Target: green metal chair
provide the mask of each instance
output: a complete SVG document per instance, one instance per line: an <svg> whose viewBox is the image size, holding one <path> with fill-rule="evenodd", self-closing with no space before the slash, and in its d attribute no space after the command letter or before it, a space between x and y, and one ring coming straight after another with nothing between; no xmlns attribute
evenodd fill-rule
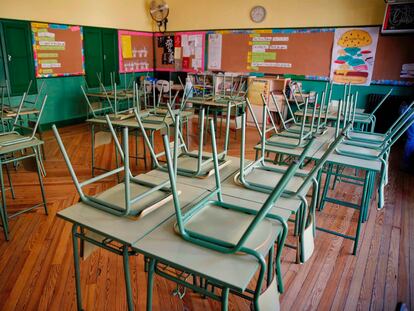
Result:
<svg viewBox="0 0 414 311"><path fill-rule="evenodd" d="M296 120L293 114L293 111L289 108L291 114L291 118L284 121L282 113L278 107L277 102L274 102L276 106L277 111L282 122L284 130L283 132L278 132L276 125L272 116L269 111L267 102L262 93L261 95L263 104L263 111L262 115L263 123L267 123L267 118L268 116L273 126L269 129L265 129L264 135L261 134L261 136L265 136L269 131L273 132L268 139L266 137L266 142L268 145L277 146L288 148L294 148L301 147L305 146L314 133L315 128L314 125L316 109L313 109L312 119L310 127L307 126L306 121L307 118L304 116L301 122L299 132L295 131L290 131L288 124L288 122L296 123ZM308 101L305 101L305 112L308 106ZM251 113L253 114L253 110L249 107ZM258 123L256 123L256 127L259 129ZM259 133L262 132L258 129Z"/></svg>
<svg viewBox="0 0 414 311"><path fill-rule="evenodd" d="M182 135L179 112L174 113L171 108L172 107L167 106L169 116L172 120L172 124L174 125L174 139L177 143L179 151L178 158L178 165L177 170L180 175L192 177L203 178L207 177L214 173L213 160L212 155L206 154L204 150L204 123L205 117L204 112L204 108L200 109L199 118L199 132L198 136L199 140L198 150L190 152ZM160 163L160 159L166 155L164 151L157 153L151 143L145 130L143 119L139 115L139 114L135 109L134 113L145 142L150 152L154 164L156 168L167 172L167 166ZM231 163L227 158L229 139L230 113L227 117L226 128L226 137L225 135L223 150L218 155L220 169ZM228 110L232 104L228 101Z"/></svg>
<svg viewBox="0 0 414 311"><path fill-rule="evenodd" d="M82 182L79 182L56 126L52 126L53 131L56 139L78 193L82 202L93 207L117 216L126 216L139 217L146 213L157 208L172 199L172 194L169 186L169 179L159 184L144 181L132 176L129 166L128 128L124 127L122 131L122 148L108 115L106 121L111 132L117 149L123 161L123 165L105 173ZM123 182L114 187L95 196L89 196L84 193L82 188L93 183L123 171L124 173Z"/></svg>
<svg viewBox="0 0 414 311"><path fill-rule="evenodd" d="M342 144L336 148L336 153L343 155L368 160L379 160L382 164L380 183L378 206L379 209L383 208L384 204L384 188L387 183L388 177L388 161L390 150L393 145L405 132L414 122L414 109L410 107L397 122L397 124L392 126L391 130L386 137L388 137L379 146L369 147L366 144L362 146ZM413 103L409 106L412 107Z"/></svg>
<svg viewBox="0 0 414 311"><path fill-rule="evenodd" d="M298 253L302 262L306 261L310 256L305 247L303 240L306 228L309 228L309 219L314 219L315 210L319 197L319 185L317 179L317 175L323 167L330 155L335 149L344 139L348 130L350 129L351 125L350 123L329 147L315 164L310 171L300 170L292 178L283 195L284 197L295 198L300 200L302 204L299 210L295 212L295 233L298 233L300 238L299 243ZM266 151L266 141L262 135L261 148L261 157L246 166L245 155L245 115L243 115L241 148L240 153L240 170L234 177L235 182L249 189L265 193L269 193L273 190L273 186L286 173L286 166L270 164L265 158ZM313 184L311 206L309 209L306 196ZM315 136L308 144L305 149L310 155L315 138ZM263 124L262 133L266 131L266 124Z"/></svg>
<svg viewBox="0 0 414 311"><path fill-rule="evenodd" d="M275 202L282 194L290 180L306 157L305 151L298 161L291 165L274 189L260 210L253 210L224 202L222 198L213 120L209 120L212 134L212 150L214 161L216 188L205 197L183 212L177 195L176 172L178 156L178 144L174 146L174 157L171 156L170 145L167 136L163 137L169 175L174 198L174 204L177 221L175 227L176 232L185 240L203 248L229 255L237 254L244 255L250 260L256 259L260 268L255 289L248 291L249 295L237 292L238 291L220 284L213 284L222 289L222 309L227 310L228 304L228 295L230 290L245 298L252 300L255 310L267 310L262 304L268 295L262 296L262 289L266 272L271 278L273 268L272 257L274 256L273 245L274 240L278 240L278 249L275 257L276 269L276 276L271 283L268 277L268 285L272 286L277 278L279 291L283 293L283 284L280 271L280 258L287 233L287 224L283 218L269 213ZM152 259L148 276L149 284L153 284L152 280L156 261ZM152 286L149 286L147 310L151 310ZM220 219L226 219L233 225L219 226L224 223ZM280 230L274 231L270 228L276 223L280 226ZM268 263L266 263L265 256L269 254ZM272 233L276 233L274 239L270 237ZM273 293L277 295L276 286ZM191 288L198 290L195 286ZM217 196L217 200L212 199Z"/></svg>

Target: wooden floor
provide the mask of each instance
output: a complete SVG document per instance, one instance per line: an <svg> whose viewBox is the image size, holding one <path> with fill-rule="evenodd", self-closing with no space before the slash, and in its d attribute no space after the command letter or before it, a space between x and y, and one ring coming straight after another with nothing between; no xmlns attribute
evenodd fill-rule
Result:
<svg viewBox="0 0 414 311"><path fill-rule="evenodd" d="M307 263L300 265L294 263L295 255L293 250L286 248L283 254L283 278L286 290L281 297L282 310L393 310L400 300L414 307L414 176L401 172L397 164L401 157L397 149L391 157L390 182L386 189L386 204L384 210L377 211L374 202L371 207L369 220L362 228L361 241L357 256L351 256L353 242L317 231L315 252ZM58 211L77 202L78 197L51 132L47 132L45 136L46 146L46 169L48 174L45 180L47 200L50 213L47 217L41 209L20 216L10 222L11 241L6 242L0 234L0 310L75 310L75 292L71 237L71 225L55 216ZM81 267L84 308L88 310L126 310L122 261L120 257L106 251L98 250L81 263ZM155 277L154 310L219 310L220 304L190 292L181 300L170 293L176 288L171 282ZM90 176L90 135L86 124L61 128L63 139L79 176L85 178ZM23 207L41 201L36 175L20 167L17 172L11 172L17 197L14 201L7 192L10 213ZM348 233L354 233L357 213L350 209L329 204L322 214L317 214L318 225ZM146 284L142 256L135 256L130 262L136 310L145 310ZM98 165L109 167L114 163L113 147L108 145L98 149ZM361 192L353 186L341 183L336 188L337 197L358 200ZM230 296L230 310L250 310L250 305L239 297ZM115 178L89 188L90 193L97 192L114 184ZM248 135L248 150L258 139L252 129ZM233 134L230 141L232 155L238 155L239 151ZM134 166L134 174L139 171Z"/></svg>

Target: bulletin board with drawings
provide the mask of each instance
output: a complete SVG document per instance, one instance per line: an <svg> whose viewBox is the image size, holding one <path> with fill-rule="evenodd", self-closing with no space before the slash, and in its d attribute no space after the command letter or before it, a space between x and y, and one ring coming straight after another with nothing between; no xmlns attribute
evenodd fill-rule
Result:
<svg viewBox="0 0 414 311"><path fill-rule="evenodd" d="M119 67L121 73L150 71L153 70L153 33L119 30L118 33L119 55Z"/></svg>
<svg viewBox="0 0 414 311"><path fill-rule="evenodd" d="M55 77L62 76L81 75L85 75L83 48L83 31L81 26L75 26L43 23L31 22L33 45L33 49L36 74L36 78Z"/></svg>
<svg viewBox="0 0 414 311"><path fill-rule="evenodd" d="M177 32L172 34L156 34L155 47L155 55L156 61L155 70L162 71L182 71L191 72L204 71L204 61L205 39L205 32Z"/></svg>

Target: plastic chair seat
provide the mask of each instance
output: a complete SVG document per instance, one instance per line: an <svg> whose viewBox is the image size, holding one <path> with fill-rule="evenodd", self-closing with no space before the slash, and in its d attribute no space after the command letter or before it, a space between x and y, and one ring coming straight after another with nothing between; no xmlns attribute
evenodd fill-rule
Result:
<svg viewBox="0 0 414 311"><path fill-rule="evenodd" d="M205 206L184 225L186 229L208 237L235 245L240 239L249 226L255 215L250 215L242 212L224 208L216 205L213 201L211 203ZM270 247L274 242L279 234L282 230L282 227L279 223L266 219L260 222L244 244L244 247L255 250L265 256Z"/></svg>
<svg viewBox="0 0 414 311"><path fill-rule="evenodd" d="M163 200L171 197L170 194L160 190L152 193L139 200L135 203L131 204L131 211L141 211L154 206L160 206L163 204ZM104 201L107 203L116 205L122 208L125 208L125 183L121 183L97 195L96 198ZM130 182L130 196L134 197L146 192L152 188L145 186L141 184L137 184Z"/></svg>
<svg viewBox="0 0 414 311"><path fill-rule="evenodd" d="M355 139L371 141L376 142L382 142L385 140L385 136L384 134L376 133L367 133L351 131L348 134L348 135L351 139Z"/></svg>
<svg viewBox="0 0 414 311"><path fill-rule="evenodd" d="M257 168L252 170L249 174L245 176L245 180L250 183L254 183L261 184L265 185L269 187L275 187L282 177L283 177L285 169L282 167L277 167L284 171L280 173ZM304 177L293 176L289 182L285 190L293 192L297 192L304 181ZM310 183L305 191L307 192L310 187Z"/></svg>
<svg viewBox="0 0 414 311"><path fill-rule="evenodd" d="M341 152L345 152L349 154L362 155L369 157L377 157L380 155L381 151L382 150L368 148L350 145L345 144L341 144L341 145L337 147L337 150Z"/></svg>

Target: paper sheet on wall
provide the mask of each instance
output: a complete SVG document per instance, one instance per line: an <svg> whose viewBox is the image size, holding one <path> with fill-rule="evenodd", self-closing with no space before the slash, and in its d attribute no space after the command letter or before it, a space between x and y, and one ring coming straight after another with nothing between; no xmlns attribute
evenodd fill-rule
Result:
<svg viewBox="0 0 414 311"><path fill-rule="evenodd" d="M370 85L373 71L377 45L379 29L378 27L367 27L363 28L338 28L335 30L334 41L332 52L330 79L335 83L348 83L362 85Z"/></svg>
<svg viewBox="0 0 414 311"><path fill-rule="evenodd" d="M208 69L213 70L220 70L221 68L222 46L222 34L210 34L208 38L209 42L208 47Z"/></svg>
<svg viewBox="0 0 414 311"><path fill-rule="evenodd" d="M121 42L122 54L123 58L131 58L133 57L132 48L132 43L131 36L129 35L122 35L121 38Z"/></svg>
<svg viewBox="0 0 414 311"><path fill-rule="evenodd" d="M198 69L201 68L201 59L193 59L192 62L192 66L194 69Z"/></svg>

